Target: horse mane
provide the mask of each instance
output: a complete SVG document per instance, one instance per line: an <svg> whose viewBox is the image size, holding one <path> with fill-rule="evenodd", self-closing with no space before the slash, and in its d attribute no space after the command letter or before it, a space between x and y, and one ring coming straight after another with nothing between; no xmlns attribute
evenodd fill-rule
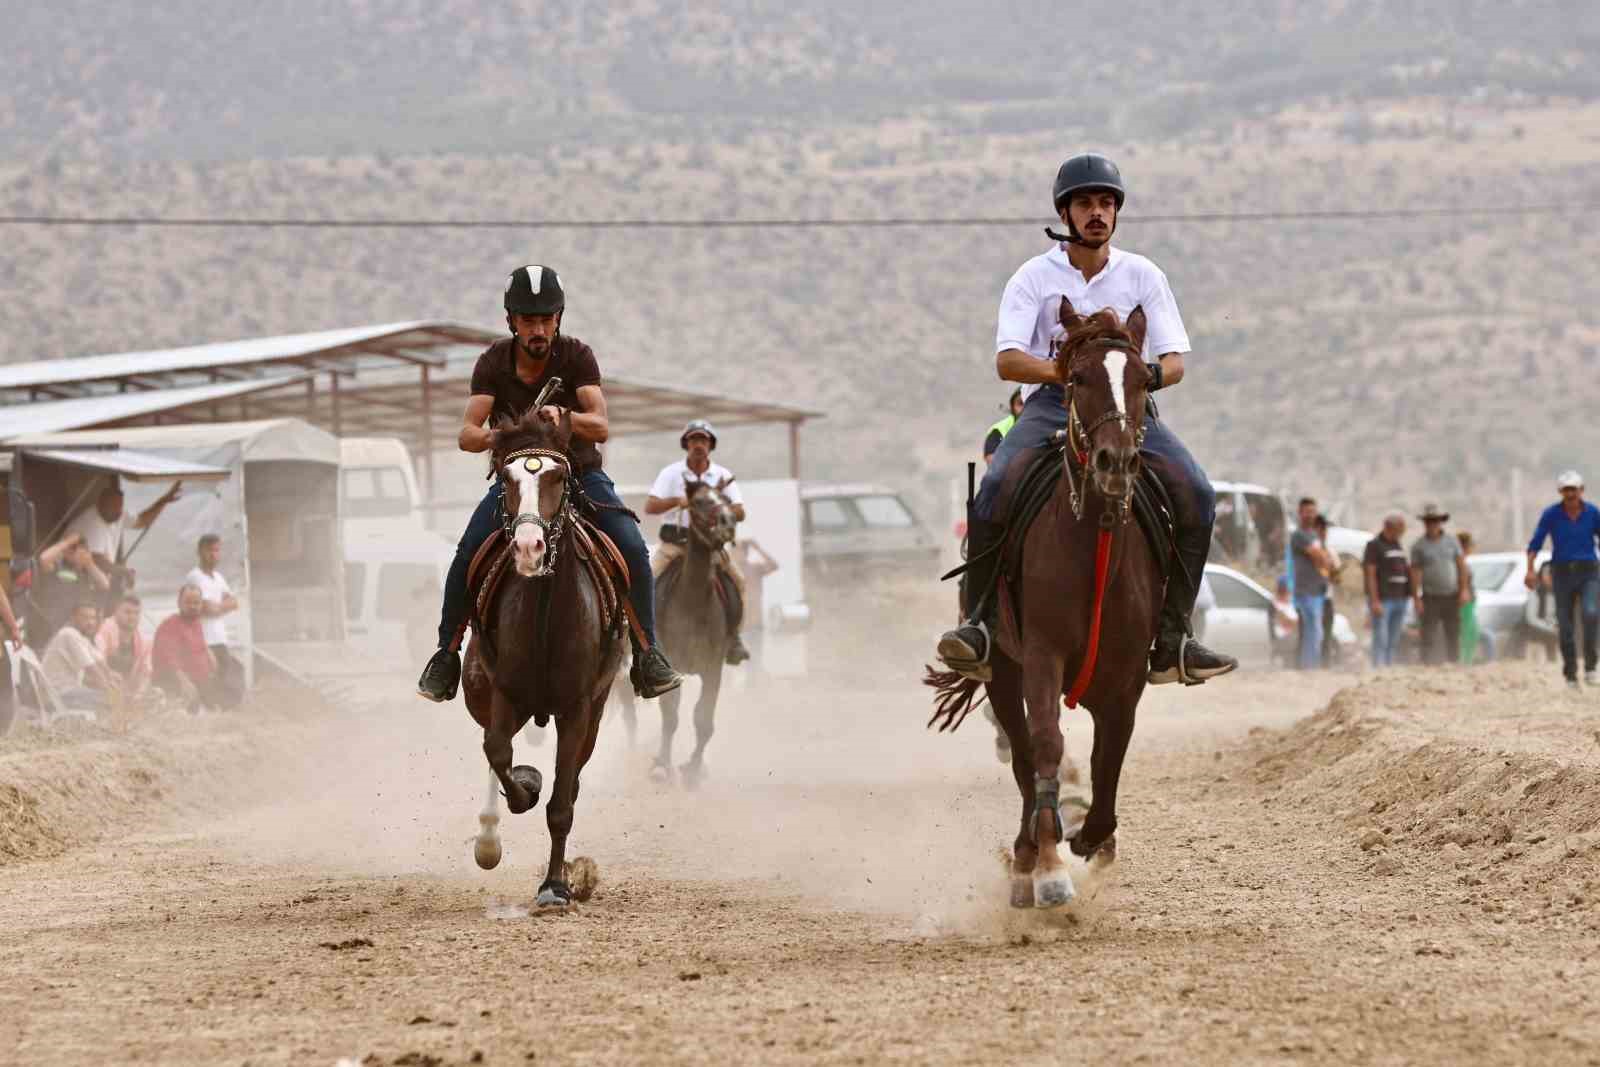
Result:
<svg viewBox="0 0 1600 1067"><path fill-rule="evenodd" d="M1065 385L1068 379L1070 363L1083 346L1096 341L1115 340L1132 344L1134 336L1112 308L1104 308L1080 319L1077 323L1069 327L1057 344L1056 374L1059 381Z"/></svg>
<svg viewBox="0 0 1600 1067"><path fill-rule="evenodd" d="M540 417L537 410L530 410L519 417L502 417L492 431L489 453L491 471L498 470L506 454L523 448L547 448L566 454L571 440L570 421L554 423Z"/></svg>

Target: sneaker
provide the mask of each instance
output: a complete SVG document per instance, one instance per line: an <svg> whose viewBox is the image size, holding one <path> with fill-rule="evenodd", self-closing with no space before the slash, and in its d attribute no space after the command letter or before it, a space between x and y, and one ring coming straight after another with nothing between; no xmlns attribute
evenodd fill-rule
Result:
<svg viewBox="0 0 1600 1067"><path fill-rule="evenodd" d="M1238 661L1230 656L1212 651L1196 641L1180 634L1171 636L1164 635L1158 640L1150 659L1149 684L1163 684L1182 682L1189 684L1199 684L1210 678L1231 672L1238 667Z"/></svg>
<svg viewBox="0 0 1600 1067"><path fill-rule="evenodd" d="M417 690L419 695L433 702L447 702L455 697L460 678L461 668L459 654L447 648L440 648L431 657L419 680Z"/></svg>
<svg viewBox="0 0 1600 1067"><path fill-rule="evenodd" d="M750 659L751 654L743 642L739 632L735 630L730 639L725 658L726 664L736 666Z"/></svg>
<svg viewBox="0 0 1600 1067"><path fill-rule="evenodd" d="M1584 674L1583 679L1585 688L1591 688L1600 687L1600 671L1592 670L1587 670Z"/></svg>
<svg viewBox="0 0 1600 1067"><path fill-rule="evenodd" d="M658 647L652 647L637 658L630 674L636 693L642 699L653 699L682 685L682 677L672 667Z"/></svg>
<svg viewBox="0 0 1600 1067"><path fill-rule="evenodd" d="M986 625L980 621L969 621L956 629L945 633L941 636L936 649L938 657L947 667L970 679L987 682L992 679L992 670L988 663L990 648L992 642Z"/></svg>
<svg viewBox="0 0 1600 1067"><path fill-rule="evenodd" d="M1576 677L1565 678L1566 687L1574 692L1579 691L1580 687Z"/></svg>

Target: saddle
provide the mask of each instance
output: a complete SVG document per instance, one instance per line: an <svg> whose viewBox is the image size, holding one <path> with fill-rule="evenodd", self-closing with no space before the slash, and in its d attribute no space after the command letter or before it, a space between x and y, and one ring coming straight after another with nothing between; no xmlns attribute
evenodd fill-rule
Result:
<svg viewBox="0 0 1600 1067"><path fill-rule="evenodd" d="M636 628L628 598L630 578L625 559L612 540L581 513L575 515L571 527L570 544L580 562L588 572L600 596L603 632L621 635L623 615ZM512 555L511 545L503 528L496 528L475 553L468 570L468 594L471 604L470 621L477 633L485 634L489 626L488 613L505 575Z"/></svg>
<svg viewBox="0 0 1600 1067"><path fill-rule="evenodd" d="M711 568L713 588L730 627L737 629L742 622L743 601L731 577L726 574L714 558ZM672 561L663 571L657 581L657 603L663 603L671 596L687 565L687 556Z"/></svg>
<svg viewBox="0 0 1600 1067"><path fill-rule="evenodd" d="M997 509L1004 517L1003 530L996 549L1003 554L999 573L1020 629L1022 586L1021 580L1023 552L1028 532L1058 487L1067 459L1066 431L1059 431L1049 445L1023 454L1013 465L1013 473L1003 486ZM1166 490L1148 467L1143 467L1135 485L1130 509L1158 564L1163 585L1173 578L1175 569L1180 569L1175 552L1173 508Z"/></svg>

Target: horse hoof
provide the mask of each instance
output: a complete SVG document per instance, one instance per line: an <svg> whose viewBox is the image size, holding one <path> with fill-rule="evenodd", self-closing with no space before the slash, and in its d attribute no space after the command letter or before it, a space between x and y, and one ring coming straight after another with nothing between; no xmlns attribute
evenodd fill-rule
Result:
<svg viewBox="0 0 1600 1067"><path fill-rule="evenodd" d="M652 765L649 772L649 779L657 785L670 786L674 780L674 772L670 764L657 759Z"/></svg>
<svg viewBox="0 0 1600 1067"><path fill-rule="evenodd" d="M1067 905L1074 899L1075 890L1069 874L1065 869L1048 872L1034 872L1032 883L1035 907L1042 909L1058 908Z"/></svg>
<svg viewBox="0 0 1600 1067"><path fill-rule="evenodd" d="M1025 909L1035 908L1035 899L1032 875L1020 875L1011 878L1010 895L1010 906L1014 908Z"/></svg>
<svg viewBox="0 0 1600 1067"><path fill-rule="evenodd" d="M521 814L537 806L542 788L542 776L536 768L526 765L518 765L513 767L509 773L510 778L524 789L529 795L528 803L521 806L517 805L509 793L505 794L509 811L513 814Z"/></svg>
<svg viewBox="0 0 1600 1067"><path fill-rule="evenodd" d="M567 883L562 881L547 880L539 888L535 903L539 909L566 908L572 904L572 895L571 890Z"/></svg>
<svg viewBox="0 0 1600 1067"><path fill-rule="evenodd" d="M481 869L492 870L497 866L502 857L502 847L498 838L487 838L480 836L475 839L474 848L474 857L477 864Z"/></svg>
<svg viewBox="0 0 1600 1067"><path fill-rule="evenodd" d="M698 788L703 782L706 776L706 772L703 764L690 762L681 766L679 770L680 780L684 788L692 790Z"/></svg>

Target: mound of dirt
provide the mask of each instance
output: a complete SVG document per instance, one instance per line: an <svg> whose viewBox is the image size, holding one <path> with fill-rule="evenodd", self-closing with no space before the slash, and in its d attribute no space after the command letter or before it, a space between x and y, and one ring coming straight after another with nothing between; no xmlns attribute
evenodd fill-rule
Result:
<svg viewBox="0 0 1600 1067"><path fill-rule="evenodd" d="M1472 669L1412 670L1380 673L1337 693L1325 708L1283 732L1258 736L1247 753L1249 774L1287 803L1324 810L1347 830L1351 849L1365 853L1371 872L1379 876L1445 864L1460 871L1459 882L1476 886L1495 867L1495 877L1518 874L1529 884L1556 878L1563 892L1594 892L1600 872L1600 693L1569 694L1549 666L1510 664Z"/></svg>

